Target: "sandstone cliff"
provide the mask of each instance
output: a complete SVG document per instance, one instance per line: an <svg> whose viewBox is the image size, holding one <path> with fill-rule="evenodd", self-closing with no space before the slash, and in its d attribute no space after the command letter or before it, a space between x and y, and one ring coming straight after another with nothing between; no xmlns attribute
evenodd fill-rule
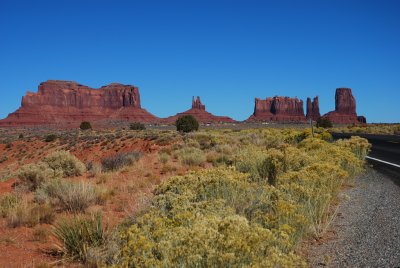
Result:
<svg viewBox="0 0 400 268"><path fill-rule="evenodd" d="M246 120L251 121L265 121L288 122L305 122L306 120L304 114L303 101L297 98L282 97L276 96L272 98L268 98L264 100L257 98L255 100L255 104L254 113Z"/></svg>
<svg viewBox="0 0 400 268"><path fill-rule="evenodd" d="M310 100L312 99L308 97L307 99L306 116L307 120L311 120L316 121L321 115L320 116L319 101L318 96L317 96L315 97L314 97L313 101Z"/></svg>
<svg viewBox="0 0 400 268"><path fill-rule="evenodd" d="M139 91L137 87L115 83L95 89L74 82L68 81L49 80L40 84L37 93L28 92L22 99L21 106L18 110L11 114L5 119L0 121L0 126L36 125L67 124L80 123L81 121L118 120L149 122L157 121L156 117L145 110L141 108L140 97Z"/></svg>

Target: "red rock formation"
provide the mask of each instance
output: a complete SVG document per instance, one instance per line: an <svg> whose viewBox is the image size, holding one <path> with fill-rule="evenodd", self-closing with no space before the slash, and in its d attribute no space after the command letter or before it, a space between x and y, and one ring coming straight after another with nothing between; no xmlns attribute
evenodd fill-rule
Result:
<svg viewBox="0 0 400 268"><path fill-rule="evenodd" d="M288 122L305 122L306 120L304 114L303 101L297 98L282 97L277 96L263 100L256 98L255 103L254 113L246 121L265 121Z"/></svg>
<svg viewBox="0 0 400 268"><path fill-rule="evenodd" d="M311 120L316 121L320 116L319 103L318 96L314 97L313 101L311 101L311 98L307 98L307 106L306 110L307 112L306 116L307 120Z"/></svg>
<svg viewBox="0 0 400 268"><path fill-rule="evenodd" d="M332 123L339 124L354 124L359 123L356 112L356 101L354 97L350 88L337 88L335 96L335 111L329 112L323 116L328 118Z"/></svg>
<svg viewBox="0 0 400 268"><path fill-rule="evenodd" d="M236 122L236 121L229 117L223 116L216 116L210 113L205 110L205 105L202 104L200 99L198 96L195 101L194 96L192 99L192 108L184 112L176 114L175 116L172 116L161 120L162 123L166 123L170 124L175 122L180 116L187 115L191 115L195 117L200 123L232 123Z"/></svg>
<svg viewBox="0 0 400 268"><path fill-rule="evenodd" d="M66 81L50 80L40 84L37 93L28 92L22 99L21 106L17 111L9 115L6 119L0 120L0 126L36 125L67 124L79 123L82 121L96 121L108 119L147 122L157 121L156 117L145 110L141 108L140 97L139 91L137 87L115 83L95 89L74 82Z"/></svg>

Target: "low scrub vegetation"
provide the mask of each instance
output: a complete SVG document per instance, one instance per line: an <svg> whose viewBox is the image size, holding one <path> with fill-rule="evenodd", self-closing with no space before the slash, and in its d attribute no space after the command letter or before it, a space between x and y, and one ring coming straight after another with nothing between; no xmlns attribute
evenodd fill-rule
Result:
<svg viewBox="0 0 400 268"><path fill-rule="evenodd" d="M44 161L53 171L55 176L67 177L78 176L85 172L85 165L73 155L66 151L56 151L45 158Z"/></svg>
<svg viewBox="0 0 400 268"><path fill-rule="evenodd" d="M275 135L267 129L250 133L231 133L231 139L224 140L217 136L214 137L218 147L228 142L240 146L232 156L233 162L223 167L200 171L183 176L176 176L169 179L156 188L152 204L148 210L135 218L134 223L121 232L120 250L116 260L120 266L166 266L198 267L245 266L258 265L262 267L299 267L306 266L305 261L295 253L303 238L309 235L320 237L326 230L334 215L332 204L342 184L360 173L363 169L365 153L368 152L368 143L361 138L350 141L328 142L321 133L312 139L307 133L283 131L279 141L268 135ZM184 164L199 164L205 161L204 152L196 146L187 146L174 152ZM213 147L207 146L208 153L216 152Z"/></svg>
<svg viewBox="0 0 400 268"><path fill-rule="evenodd" d="M120 153L103 158L101 162L102 166L103 171L115 171L120 169L125 166L131 165L139 159L142 155L140 152L123 152L125 153Z"/></svg>
<svg viewBox="0 0 400 268"><path fill-rule="evenodd" d="M53 232L56 237L61 243L60 247L65 255L73 259L85 262L88 260L89 251L94 248L104 245L107 240L108 232L107 226L103 226L103 223L101 213L96 215L88 216L76 216L72 218L60 220L55 226Z"/></svg>

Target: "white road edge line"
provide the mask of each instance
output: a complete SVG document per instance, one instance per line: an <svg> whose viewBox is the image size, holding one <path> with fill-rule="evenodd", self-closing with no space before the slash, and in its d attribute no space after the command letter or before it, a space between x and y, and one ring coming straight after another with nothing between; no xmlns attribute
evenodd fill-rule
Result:
<svg viewBox="0 0 400 268"><path fill-rule="evenodd" d="M367 156L365 157L368 159L369 159L383 163L394 166L395 167L400 168L400 165L399 165L392 163L386 161L371 157Z"/></svg>

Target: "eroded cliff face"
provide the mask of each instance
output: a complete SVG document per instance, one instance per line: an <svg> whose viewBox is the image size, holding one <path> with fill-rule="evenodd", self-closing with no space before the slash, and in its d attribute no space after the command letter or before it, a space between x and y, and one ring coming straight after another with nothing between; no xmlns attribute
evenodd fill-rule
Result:
<svg viewBox="0 0 400 268"><path fill-rule="evenodd" d="M257 98L255 100L255 106L253 115L249 117L248 121L265 121L288 122L305 122L306 120L304 114L303 101L297 98L284 97L276 96L271 98L266 98L265 100Z"/></svg>
<svg viewBox="0 0 400 268"><path fill-rule="evenodd" d="M320 116L319 101L318 96L317 96L315 97L314 97L313 101L310 100L312 99L308 97L307 99L306 116L307 120L311 120L316 121L321 115Z"/></svg>
<svg viewBox="0 0 400 268"><path fill-rule="evenodd" d="M199 96L197 96L197 98L192 97L192 108L186 111L167 118L161 120L162 123L166 123L170 124L175 122L180 116L187 115L191 115L195 117L200 123L232 123L236 122L236 121L229 117L225 116L217 116L210 113L205 110L205 105L202 104Z"/></svg>
<svg viewBox="0 0 400 268"><path fill-rule="evenodd" d="M78 123L82 121L88 121L109 120L107 119L148 122L157 121L156 117L145 110L141 108L139 89L134 86L115 83L96 89L92 88L70 81L49 80L40 84L37 93L28 92L22 99L21 106L17 111L11 114L5 119L0 121L0 125L6 126L7 125L15 126L22 125L42 125Z"/></svg>
<svg viewBox="0 0 400 268"><path fill-rule="evenodd" d="M356 102L355 98L352 94L352 90L349 88L337 88L335 95L335 110L327 113L323 116L329 119L332 123L339 124L353 124L366 122L365 117L358 119L356 111Z"/></svg>

